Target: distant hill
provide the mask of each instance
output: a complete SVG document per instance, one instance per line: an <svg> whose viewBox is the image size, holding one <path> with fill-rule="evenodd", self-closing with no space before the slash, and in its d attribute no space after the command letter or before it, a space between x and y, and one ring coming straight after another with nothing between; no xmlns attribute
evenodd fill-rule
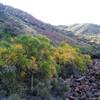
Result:
<svg viewBox="0 0 100 100"><path fill-rule="evenodd" d="M61 25L57 26L58 29L61 30L67 34L66 32L69 31L73 32L75 36L76 35L81 35L79 34L83 35L87 35L85 34L89 35L93 35L100 34L100 25L92 24L87 23L85 24L74 24L69 26Z"/></svg>
<svg viewBox="0 0 100 100"><path fill-rule="evenodd" d="M89 23L85 24L75 24L68 27L67 26L67 30L74 32L76 35L80 35L78 34L85 35L83 34L87 35L85 34L89 35L93 35L100 34L100 25L92 24L87 24Z"/></svg>
<svg viewBox="0 0 100 100"><path fill-rule="evenodd" d="M89 40L90 42L94 42L99 44L100 42L100 25L85 23L87 24L75 24L68 26L58 26L58 29L62 31L66 34L69 35L67 32L68 31L70 31L74 34L69 34L72 35L77 36L79 38L83 38Z"/></svg>

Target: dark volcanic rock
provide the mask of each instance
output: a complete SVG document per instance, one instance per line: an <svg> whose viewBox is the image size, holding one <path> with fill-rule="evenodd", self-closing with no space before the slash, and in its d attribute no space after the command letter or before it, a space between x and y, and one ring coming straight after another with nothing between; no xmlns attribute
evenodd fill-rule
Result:
<svg viewBox="0 0 100 100"><path fill-rule="evenodd" d="M99 74L100 70L100 59L96 59L94 60L92 65L88 67L88 71L80 78L76 79L78 78L72 78L70 81L70 88L71 86L70 92L66 93L66 97L70 99L68 100L100 100L100 72Z"/></svg>

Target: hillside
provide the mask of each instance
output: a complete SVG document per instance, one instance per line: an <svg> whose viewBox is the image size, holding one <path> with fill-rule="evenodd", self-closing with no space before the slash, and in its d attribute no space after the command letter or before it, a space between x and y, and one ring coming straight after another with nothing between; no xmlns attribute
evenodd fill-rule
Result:
<svg viewBox="0 0 100 100"><path fill-rule="evenodd" d="M92 24L87 24L89 23L85 24L75 24L68 27L67 30L72 31L77 35L81 34L84 35L84 34L87 35L93 35L100 34L100 25Z"/></svg>
<svg viewBox="0 0 100 100"><path fill-rule="evenodd" d="M38 20L31 15L26 12L20 10L9 6L6 6L2 4L0 4L0 32L8 32L16 35L20 33L36 34L42 34L47 36L55 42L57 42L58 44L58 42L66 39L67 37L70 40L69 38L61 33L62 32L58 30L51 25L43 22L39 20Z"/></svg>
<svg viewBox="0 0 100 100"><path fill-rule="evenodd" d="M68 26L58 26L58 29L62 30L65 34L69 35L67 32L68 31L70 31L74 34L70 34L73 35L74 35L78 37L79 38L83 38L89 40L91 42L93 42L99 44L100 42L100 25L85 23L87 24L75 24Z"/></svg>
<svg viewBox="0 0 100 100"><path fill-rule="evenodd" d="M61 25L57 26L58 28L59 29L66 32L67 31L71 31L76 35L81 35L79 34L84 35L84 34L87 35L93 35L100 34L100 25L93 24L87 23L85 24L74 24L69 26Z"/></svg>
<svg viewBox="0 0 100 100"><path fill-rule="evenodd" d="M0 37L2 38L6 35L2 33L9 33L13 35L18 35L26 33L27 34L40 34L45 35L50 39L51 39L54 44L58 44L62 41L65 41L73 46L78 47L83 49L81 50L91 53L91 51L94 56L94 54L98 55L99 50L98 48L98 51L96 51L98 47L99 46L95 47L94 45L96 44L93 43L92 45L90 41L94 42L93 40L93 39L98 42L99 37L98 39L94 37L93 35L91 40L91 35L87 36L86 34L83 39L83 35L81 33L77 38L76 36L76 32L71 30L67 30L70 29L72 28L70 27L75 27L75 26L79 27L81 25L77 25L67 26L65 25L55 26L45 23L37 19L31 15L26 12L20 10L12 7L11 6L7 6L2 4L0 4ZM87 26L89 26L88 24ZM96 26L95 24L94 26ZM96 36L97 38L97 35ZM96 52L98 53L95 53Z"/></svg>
<svg viewBox="0 0 100 100"><path fill-rule="evenodd" d="M76 24L69 26L64 25L54 26L43 22L37 19L31 15L26 12L20 10L12 7L11 6L7 6L2 4L0 4L0 37L2 38L5 34L2 33L9 33L13 35L17 35L26 33L27 34L40 34L45 35L50 39L51 39L54 44L58 44L62 41L65 41L73 46L82 48L84 52L84 50L85 48L85 51L93 52L92 54L94 54L94 50L95 51L97 52L100 50L98 49L98 51L95 50L99 47L98 46L98 45L95 47L96 44L95 43L99 44L100 42L100 37L99 35L100 27L99 25L91 24ZM99 55L98 54L98 53L95 54Z"/></svg>
<svg viewBox="0 0 100 100"><path fill-rule="evenodd" d="M62 30L60 30L54 26L43 22L37 19L31 15L26 12L20 10L12 7L1 4L0 5L0 30L1 38L3 34L1 33L6 32L7 32L13 35L17 35L22 33L35 34L41 34L45 35L51 39L54 43L58 43L62 41L66 41L71 44L74 45L79 45L83 47L85 46L89 46L90 45L82 41L78 40L76 39L78 38L73 37L75 38L70 37L65 34L64 33ZM70 31L66 31L67 34L72 34L74 33Z"/></svg>

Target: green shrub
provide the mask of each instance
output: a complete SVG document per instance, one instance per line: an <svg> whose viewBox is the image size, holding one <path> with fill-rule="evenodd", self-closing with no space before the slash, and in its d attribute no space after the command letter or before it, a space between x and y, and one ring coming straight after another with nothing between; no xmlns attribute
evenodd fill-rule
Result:
<svg viewBox="0 0 100 100"><path fill-rule="evenodd" d="M31 93L35 88L36 90L38 95L43 98L48 97L50 97L50 89L48 89L50 85L51 87L54 86L50 84L45 87L46 86L45 84L46 80L50 80L51 81L54 76L55 78L59 77L59 74L64 65L70 61L74 64L82 71L84 71L87 65L88 64L92 61L91 60L90 56L81 54L78 49L79 48L75 48L66 43L62 43L59 46L55 47L49 39L44 36L38 35L18 35L20 36L12 37L8 40L1 40L0 43L0 72L4 71L4 68L8 68L9 70L2 75L4 76L0 76L0 78L2 81L2 87L5 87L4 90L9 91L9 94L18 92L20 89L20 91L23 90L24 87L26 87L26 90L24 90L25 93L28 89ZM55 85L54 90L57 91L57 94L62 95L63 95L66 90L66 85L63 84L64 82L61 83L58 79L57 81L59 82L55 83ZM15 70L12 70L12 66L14 66ZM36 84L35 82L33 81L36 81L37 80ZM8 71L10 70L11 72ZM36 86L37 88L34 87Z"/></svg>

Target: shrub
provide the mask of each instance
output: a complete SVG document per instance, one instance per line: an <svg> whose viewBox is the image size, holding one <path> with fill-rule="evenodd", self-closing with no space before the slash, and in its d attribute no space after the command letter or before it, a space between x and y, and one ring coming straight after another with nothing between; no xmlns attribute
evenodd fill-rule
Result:
<svg viewBox="0 0 100 100"><path fill-rule="evenodd" d="M12 66L14 66L15 70L11 70L11 72L10 73L6 72L4 75L5 77L0 76L0 80L4 80L3 84L2 82L3 88L6 84L6 88L7 92L9 89L10 93L17 92L16 88L20 90L19 86L20 87L24 88L24 85L31 93L35 88L36 85L39 88L35 89L39 92L37 94L44 98L44 93L48 93L45 95L49 95L50 88L48 91L48 87L52 85L50 84L49 86L45 87L45 85L44 85L38 84L42 82L44 84L45 82L45 81L49 80L51 81L54 76L55 78L59 77L59 74L64 65L70 61L74 64L83 72L87 64L89 64L91 61L90 56L81 54L78 49L79 48L75 48L66 43L62 43L59 46L55 47L49 39L44 36L38 35L32 36L34 35L18 35L20 36L12 37L8 40L1 40L0 43L0 72L4 71L4 68L7 68L12 69ZM54 84L56 85L54 90L58 91L58 94L63 95L66 90L65 90L64 83L62 87L62 83L58 81L58 82ZM35 83L36 79L38 81ZM38 85L35 84L37 83Z"/></svg>

